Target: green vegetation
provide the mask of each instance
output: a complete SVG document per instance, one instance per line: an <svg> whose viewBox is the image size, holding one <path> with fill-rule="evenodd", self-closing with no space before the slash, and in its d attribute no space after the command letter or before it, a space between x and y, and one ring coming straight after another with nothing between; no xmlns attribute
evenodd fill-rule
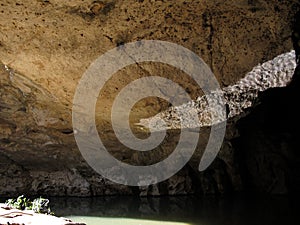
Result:
<svg viewBox="0 0 300 225"><path fill-rule="evenodd" d="M51 211L49 205L49 200L41 197L37 198L32 201L28 198L24 197L24 195L22 195L17 198L18 199L9 199L4 203L7 205L12 208L22 210L32 210L37 213L52 214L54 213L52 212Z"/></svg>

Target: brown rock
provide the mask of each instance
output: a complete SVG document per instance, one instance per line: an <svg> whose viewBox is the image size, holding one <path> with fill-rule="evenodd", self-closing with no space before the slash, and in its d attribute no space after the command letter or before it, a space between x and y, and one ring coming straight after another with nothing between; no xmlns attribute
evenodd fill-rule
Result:
<svg viewBox="0 0 300 225"><path fill-rule="evenodd" d="M1 64L0 77L0 195L17 195L21 193L32 193L52 195L73 195L80 196L141 193L138 189L116 185L100 176L89 167L82 158L74 140L71 121L72 103L76 87L82 75L93 61L107 51L128 42L146 39L169 41L183 46L195 52L211 67L221 86L226 86L235 82L241 78L256 65L292 48L289 38L291 33L291 22L300 5L294 1L261 0L257 1L236 0L222 1L217 0L197 1L142 1L128 0L84 1L78 0L62 1L2 0L0 7L0 58ZM195 98L202 93L196 83L182 72L163 64L144 63L126 67L115 74L107 83L98 100L96 120L98 130L102 139L109 147L113 155L127 162L141 164L157 160L169 154L175 142L157 150L155 155L127 153L114 136L110 123L110 109L114 99L121 89L135 79L150 75L162 76L171 79L184 87ZM187 167L179 174L185 181L180 178L163 183L153 193L191 193L195 191L191 177L202 184L202 192L217 192L241 188L241 182L232 161L219 160L205 173L200 175ZM136 104L131 116L132 123L168 108L168 103L158 98L148 98ZM141 136L147 136L146 132L133 129ZM176 140L176 134L171 134L169 139ZM152 193L143 189L141 194ZM206 145L204 140L199 149Z"/></svg>

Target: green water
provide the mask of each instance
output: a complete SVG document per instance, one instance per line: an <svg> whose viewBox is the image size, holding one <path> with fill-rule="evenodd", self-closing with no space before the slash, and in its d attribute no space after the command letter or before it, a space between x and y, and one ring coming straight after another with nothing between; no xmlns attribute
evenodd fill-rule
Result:
<svg viewBox="0 0 300 225"><path fill-rule="evenodd" d="M68 217L73 221L79 222L83 222L89 225L103 224L106 225L189 225L188 223L184 223L170 222L163 221L145 220L138 219L118 218L105 218L89 217L73 216Z"/></svg>
<svg viewBox="0 0 300 225"><path fill-rule="evenodd" d="M79 198L50 198L51 207L57 216L63 216L71 219L77 222L84 222L89 225L148 225L288 225L299 224L298 214L299 202L295 197L273 196L245 196L211 197L179 196L181 197L140 198L134 197Z"/></svg>

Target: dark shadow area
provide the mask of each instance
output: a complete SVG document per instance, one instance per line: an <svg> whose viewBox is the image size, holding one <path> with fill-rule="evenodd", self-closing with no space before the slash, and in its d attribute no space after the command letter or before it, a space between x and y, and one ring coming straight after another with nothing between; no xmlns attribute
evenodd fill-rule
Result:
<svg viewBox="0 0 300 225"><path fill-rule="evenodd" d="M250 195L236 195L232 196L216 197L211 196L203 197L188 196L151 198L117 197L79 198L51 198L52 209L58 216L80 216L120 218L128 218L143 219L159 221L173 221L199 225L203 224L208 225L249 225L257 225L261 224L268 225L297 224L298 216L298 198L290 198L282 196Z"/></svg>
<svg viewBox="0 0 300 225"><path fill-rule="evenodd" d="M288 193L292 194L300 192L300 154L299 150L300 124L299 96L300 86L300 68L299 64L300 38L300 14L298 13L294 26L293 39L297 57L298 65L292 80L290 84L284 88L277 88L269 89L258 97L258 104L249 115L238 122L240 136L235 142L236 148L239 149L239 155L243 181L248 191L255 192L264 192L276 194L284 194Z"/></svg>

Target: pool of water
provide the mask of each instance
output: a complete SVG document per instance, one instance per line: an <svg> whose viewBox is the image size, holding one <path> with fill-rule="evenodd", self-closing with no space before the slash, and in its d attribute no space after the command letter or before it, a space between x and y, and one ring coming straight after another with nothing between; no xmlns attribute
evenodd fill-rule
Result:
<svg viewBox="0 0 300 225"><path fill-rule="evenodd" d="M97 225L101 224L106 225L189 225L188 223L168 222L164 221L146 220L138 219L118 218L105 218L91 217L71 216L70 215L70 219L73 221L79 222L83 222L89 225Z"/></svg>
<svg viewBox="0 0 300 225"><path fill-rule="evenodd" d="M298 212L299 198L279 196L239 196L217 197L202 197L190 196L168 197L153 197L149 198L127 197L116 197L78 198L50 198L52 209L58 216L63 216L79 222L84 222L89 225L117 225L121 224L130 225L257 225L286 225L299 224Z"/></svg>

